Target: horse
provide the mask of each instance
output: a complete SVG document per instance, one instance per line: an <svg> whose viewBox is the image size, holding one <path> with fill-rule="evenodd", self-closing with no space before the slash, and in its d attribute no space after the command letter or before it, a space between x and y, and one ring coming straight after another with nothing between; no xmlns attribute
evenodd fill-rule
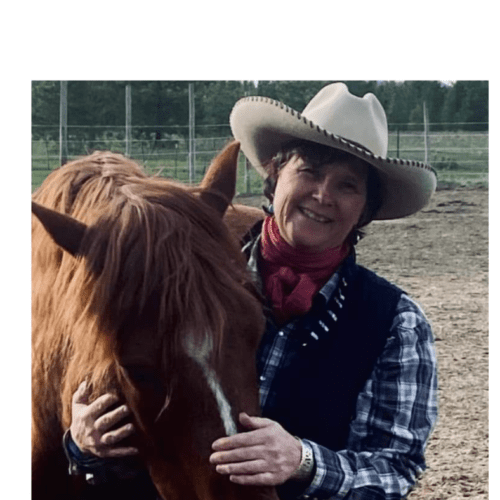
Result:
<svg viewBox="0 0 500 500"><path fill-rule="evenodd" d="M114 392L129 406L136 433L130 438L139 451L138 461L147 471L159 497L165 500L205 499L277 500L274 488L240 487L216 472L209 460L213 440L242 431L237 416L242 411L258 416L259 406L255 354L264 326L261 301L251 282L237 237L246 226L262 216L256 211L241 209L242 218L238 217L238 206L230 207L233 231L223 221L234 194L239 143L233 141L215 158L199 186L187 186L161 177L147 176L139 164L119 154L99 151L73 161L53 171L32 197L32 499L93 498L92 489L84 480L70 476L62 445L63 432L70 426L72 395L84 380L92 391L89 402L106 392ZM119 494L121 499L142 497L126 489Z"/></svg>

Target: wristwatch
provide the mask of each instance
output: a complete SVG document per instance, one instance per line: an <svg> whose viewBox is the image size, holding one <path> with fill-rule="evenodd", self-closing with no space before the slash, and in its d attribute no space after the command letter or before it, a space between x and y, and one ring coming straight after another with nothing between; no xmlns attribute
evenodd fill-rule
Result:
<svg viewBox="0 0 500 500"><path fill-rule="evenodd" d="M68 473L71 475L85 475L86 481L92 484L95 480L94 471L106 465L106 461L98 457L86 454L79 450L76 444L73 440L69 429L64 433L63 440L63 448L69 464Z"/></svg>
<svg viewBox="0 0 500 500"><path fill-rule="evenodd" d="M311 476L314 469L315 464L313 450L311 446L305 441L297 437L302 447L301 461L298 467L290 479L298 481L304 481L309 480Z"/></svg>
<svg viewBox="0 0 500 500"><path fill-rule="evenodd" d="M143 473L140 463L136 456L117 458L100 458L96 456L82 452L73 440L69 429L64 433L63 440L63 448L67 458L69 465L68 471L70 475L84 475L87 483L94 485L119 480L132 479Z"/></svg>

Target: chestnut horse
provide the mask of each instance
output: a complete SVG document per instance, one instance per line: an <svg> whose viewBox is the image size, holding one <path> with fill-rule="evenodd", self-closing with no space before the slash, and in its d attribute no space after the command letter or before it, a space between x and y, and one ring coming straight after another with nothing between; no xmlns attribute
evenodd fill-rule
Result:
<svg viewBox="0 0 500 500"><path fill-rule="evenodd" d="M235 192L236 162L240 144L233 142L215 159L200 186L190 187L157 177L148 177L135 162L111 152L98 152L65 165L50 174L33 196L32 257L32 356L32 424L32 499L92 498L92 486L70 476L61 443L64 430L70 426L72 394L85 379L93 391L90 400L112 390L130 407L136 431L132 441L139 450L139 461L150 476L159 496L165 500L218 499L277 499L274 489L237 486L216 472L208 460L214 439L240 431L237 415L242 411L255 415L259 413L255 352L264 326L261 305L253 289L237 240L221 220ZM240 233L245 225L232 206L230 217ZM253 221L256 213L241 212ZM128 496L138 500L137 492ZM120 499L128 498L122 491Z"/></svg>

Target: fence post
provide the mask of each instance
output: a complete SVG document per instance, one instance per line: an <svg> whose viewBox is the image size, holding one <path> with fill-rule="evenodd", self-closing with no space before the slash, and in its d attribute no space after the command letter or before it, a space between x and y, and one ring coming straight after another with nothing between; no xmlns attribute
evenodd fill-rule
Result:
<svg viewBox="0 0 500 500"><path fill-rule="evenodd" d="M131 153L131 146L132 136L131 132L132 112L131 84L127 84L125 90L125 136L125 155L130 157Z"/></svg>
<svg viewBox="0 0 500 500"><path fill-rule="evenodd" d="M250 172L250 170L251 166L247 158L245 157L244 167L245 169L245 180L246 190L246 194L251 194Z"/></svg>
<svg viewBox="0 0 500 500"><path fill-rule="evenodd" d="M424 149L425 147L424 162L426 164L428 164L428 159L429 155L428 151L429 147L428 138L428 117L426 105L426 104L425 100L423 104L424 126Z"/></svg>
<svg viewBox="0 0 500 500"><path fill-rule="evenodd" d="M189 115L189 146L188 159L189 177L189 181L191 184L194 180L194 171L195 137L194 126L195 128L194 105L194 98L193 85L191 82L188 86L188 93Z"/></svg>
<svg viewBox="0 0 500 500"><path fill-rule="evenodd" d="M64 165L68 160L67 130L67 81L60 81L60 128L59 132L60 152L60 166Z"/></svg>

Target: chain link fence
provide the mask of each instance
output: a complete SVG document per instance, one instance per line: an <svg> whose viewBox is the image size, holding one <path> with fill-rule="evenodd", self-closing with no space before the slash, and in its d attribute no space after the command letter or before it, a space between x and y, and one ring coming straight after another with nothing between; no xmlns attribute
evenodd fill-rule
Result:
<svg viewBox="0 0 500 500"><path fill-rule="evenodd" d="M197 128L196 138L190 144L187 126L163 127L154 126L132 127L131 140L126 141L125 127L97 126L68 126L67 143L68 161L96 150L109 150L122 153L129 152L129 156L142 164L148 173L157 174L184 182L199 182L213 158L231 138L229 125L215 125ZM458 130L448 126L449 130L429 132L427 136L427 160L437 170L439 182L446 183L488 185L488 132L477 132ZM32 125L32 190L36 189L50 172L61 165L60 144L57 136L58 126L51 127ZM388 156L423 161L426 155L424 131L413 124L406 124L402 127L390 126ZM262 180L255 170L248 166L244 158L240 154L237 191L241 194L262 194ZM432 128L439 130L438 124L430 124Z"/></svg>

